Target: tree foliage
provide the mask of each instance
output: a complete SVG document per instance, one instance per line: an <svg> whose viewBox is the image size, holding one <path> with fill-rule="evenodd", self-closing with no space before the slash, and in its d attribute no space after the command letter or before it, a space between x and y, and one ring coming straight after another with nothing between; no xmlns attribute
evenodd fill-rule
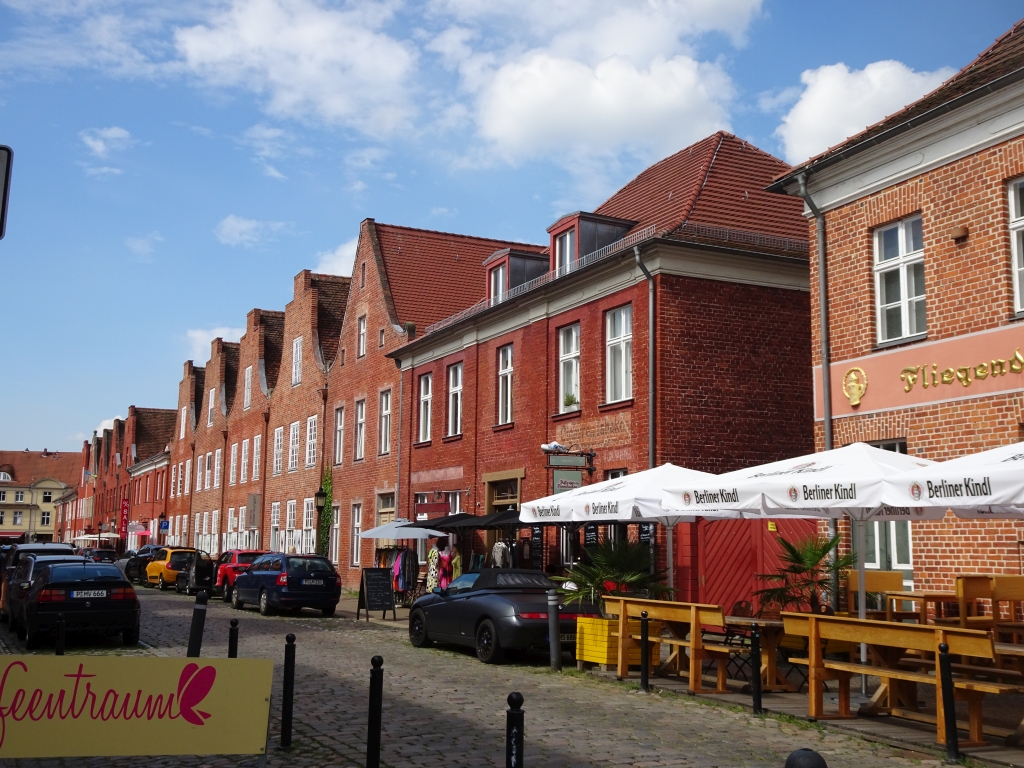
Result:
<svg viewBox="0 0 1024 768"><path fill-rule="evenodd" d="M664 571L652 571L651 549L648 544L605 541L599 545L587 547L587 562L574 564L566 577L552 577L564 584L560 591L566 596L565 603L593 603L603 612L601 596L612 594L643 595L653 597L672 592L664 583ZM576 589L569 587L570 582Z"/></svg>
<svg viewBox="0 0 1024 768"><path fill-rule="evenodd" d="M758 575L758 579L769 586L755 592L760 599L762 606L777 604L783 608L801 609L809 606L811 612L816 612L823 601L827 603L830 599L839 574L843 570L856 565L856 553L832 556L840 541L840 535L831 538L813 537L793 543L780 536L778 540L782 548L781 557L782 565L775 573Z"/></svg>

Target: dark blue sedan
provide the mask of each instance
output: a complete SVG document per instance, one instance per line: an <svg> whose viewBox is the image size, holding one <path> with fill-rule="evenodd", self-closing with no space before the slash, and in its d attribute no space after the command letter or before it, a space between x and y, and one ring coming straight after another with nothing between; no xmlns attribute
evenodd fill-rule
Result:
<svg viewBox="0 0 1024 768"><path fill-rule="evenodd" d="M315 555L287 555L280 553L270 553L260 557L251 564L248 569L237 576L231 602L234 608L241 609L246 603L258 605L260 613L265 616L271 615L278 610L287 610L297 615L304 607L320 610L325 617L334 616L341 592L341 578L327 558Z"/></svg>

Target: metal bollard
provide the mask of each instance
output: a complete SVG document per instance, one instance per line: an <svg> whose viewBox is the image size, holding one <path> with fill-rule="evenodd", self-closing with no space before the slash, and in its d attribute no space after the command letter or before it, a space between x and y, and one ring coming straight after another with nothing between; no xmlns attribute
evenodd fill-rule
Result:
<svg viewBox="0 0 1024 768"><path fill-rule="evenodd" d="M954 695L949 647L947 643L939 643L939 667L947 754L946 763L959 763L960 757Z"/></svg>
<svg viewBox="0 0 1024 768"><path fill-rule="evenodd" d="M553 589L547 591L548 618L549 624L549 646L551 659L550 664L553 671L561 671L561 646L560 635L559 598L557 591Z"/></svg>
<svg viewBox="0 0 1024 768"><path fill-rule="evenodd" d="M57 631L55 647L55 655L60 656L65 655L66 625L64 614L62 612L58 614L57 621Z"/></svg>
<svg viewBox="0 0 1024 768"><path fill-rule="evenodd" d="M187 657L200 657L207 611L208 595L204 589L197 594L193 611L188 644Z"/></svg>
<svg viewBox="0 0 1024 768"><path fill-rule="evenodd" d="M642 611L640 620L641 628L641 638L640 642L641 646L640 688L645 692L649 692L649 662L650 658L649 635L649 620L647 611Z"/></svg>
<svg viewBox="0 0 1024 768"><path fill-rule="evenodd" d="M813 750L806 748L802 748L794 751L787 757L784 768L827 768L826 762L820 754Z"/></svg>
<svg viewBox="0 0 1024 768"><path fill-rule="evenodd" d="M238 619L231 619L230 623L228 645L228 658L238 658Z"/></svg>
<svg viewBox="0 0 1024 768"><path fill-rule="evenodd" d="M281 727L280 746L284 748L290 748L292 739L293 705L294 693L295 659L295 635L290 633L286 637L286 641L283 676Z"/></svg>
<svg viewBox="0 0 1024 768"><path fill-rule="evenodd" d="M381 733L382 727L383 671L383 658L378 655L371 658L369 705L367 739L366 768L380 768Z"/></svg>
<svg viewBox="0 0 1024 768"><path fill-rule="evenodd" d="M760 631L757 624L751 624L750 646L751 650L750 656L751 674L750 683L753 701L753 714L759 715L764 713L762 701L761 658Z"/></svg>
<svg viewBox="0 0 1024 768"><path fill-rule="evenodd" d="M507 710L506 731L506 768L523 768L524 732L525 717L522 708L524 698L520 692L513 692L506 698L510 708Z"/></svg>

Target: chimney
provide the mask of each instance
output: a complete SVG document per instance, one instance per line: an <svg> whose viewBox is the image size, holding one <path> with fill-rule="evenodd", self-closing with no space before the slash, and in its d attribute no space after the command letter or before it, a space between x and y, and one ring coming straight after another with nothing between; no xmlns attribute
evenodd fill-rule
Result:
<svg viewBox="0 0 1024 768"><path fill-rule="evenodd" d="M408 322L404 324L405 331L408 337L409 341L415 340L416 336L416 324L412 322Z"/></svg>

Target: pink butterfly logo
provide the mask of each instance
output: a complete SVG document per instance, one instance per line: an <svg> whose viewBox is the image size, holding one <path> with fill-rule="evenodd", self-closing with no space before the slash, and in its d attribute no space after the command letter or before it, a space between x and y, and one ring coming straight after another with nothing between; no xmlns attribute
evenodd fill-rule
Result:
<svg viewBox="0 0 1024 768"><path fill-rule="evenodd" d="M216 677L216 669L212 666L207 666L200 669L196 663L189 663L183 669L179 678L178 689L179 712L182 718L187 722L194 725L204 725L206 719L212 717L209 713L195 709L205 698L212 688Z"/></svg>

